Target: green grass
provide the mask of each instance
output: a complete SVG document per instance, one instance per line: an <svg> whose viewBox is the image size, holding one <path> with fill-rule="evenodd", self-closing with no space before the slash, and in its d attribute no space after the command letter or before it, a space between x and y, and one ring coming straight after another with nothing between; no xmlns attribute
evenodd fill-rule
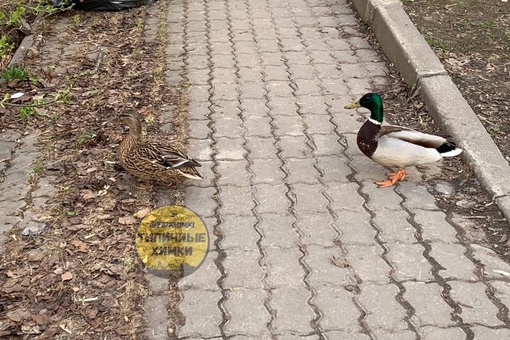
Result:
<svg viewBox="0 0 510 340"><path fill-rule="evenodd" d="M6 69L0 73L0 76L7 81L18 80L25 80L29 78L29 73L27 68L26 67L18 66L11 66Z"/></svg>
<svg viewBox="0 0 510 340"><path fill-rule="evenodd" d="M446 42L442 39L437 37L434 37L426 35L424 37L427 43L433 48L446 50L448 46L447 46Z"/></svg>

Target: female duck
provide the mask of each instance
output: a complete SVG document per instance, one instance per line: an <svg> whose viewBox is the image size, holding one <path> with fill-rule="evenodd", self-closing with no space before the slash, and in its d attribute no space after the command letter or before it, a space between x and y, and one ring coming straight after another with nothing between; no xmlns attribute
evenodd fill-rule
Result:
<svg viewBox="0 0 510 340"><path fill-rule="evenodd" d="M142 138L142 129L140 117L137 113L132 113L128 114L123 114L117 119L120 122L129 126L129 132L122 141L119 146L118 155L119 162L125 170L134 176L146 181L153 181L171 183L176 177L181 176L194 179L203 179L202 175L194 168L202 166L198 162L186 155L182 150L178 142L170 140L146 140Z"/></svg>
<svg viewBox="0 0 510 340"><path fill-rule="evenodd" d="M382 126L383 118L383 106L381 97L375 93L367 93L360 100L346 105L345 108L350 109L362 107L369 109L371 113L370 118L362 126L358 132L357 137L357 144L360 150L368 157L374 161L386 167L399 169L394 173L388 173L388 180L375 183L380 187L385 187L394 185L397 181L405 179L406 174L405 167L410 166L422 165L436 162L440 160L444 157L451 157L459 155L462 151L453 143L448 141L444 138L439 136L422 133L408 128L392 125L386 125Z"/></svg>

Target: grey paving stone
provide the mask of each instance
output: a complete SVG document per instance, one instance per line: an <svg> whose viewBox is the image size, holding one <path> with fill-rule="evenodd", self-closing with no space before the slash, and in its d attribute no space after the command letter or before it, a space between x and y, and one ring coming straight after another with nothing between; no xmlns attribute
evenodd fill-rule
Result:
<svg viewBox="0 0 510 340"><path fill-rule="evenodd" d="M301 50L299 51L294 51L286 52L285 55L285 59L287 60L287 64L292 65L309 65L310 63L310 58L306 52Z"/></svg>
<svg viewBox="0 0 510 340"><path fill-rule="evenodd" d="M415 228L408 222L409 216L405 211L392 211L391 214L378 214L373 218L376 225L381 231L379 237L382 242L396 242L408 244L418 242L414 235L415 235Z"/></svg>
<svg viewBox="0 0 510 340"><path fill-rule="evenodd" d="M510 338L510 331L508 328L494 329L488 328L481 326L473 326L475 327L471 327L471 329L475 335L475 339L482 339L501 340L505 340Z"/></svg>
<svg viewBox="0 0 510 340"><path fill-rule="evenodd" d="M263 183L270 184L279 183L283 180L284 174L280 168L282 162L278 159L257 159L252 159L252 163L250 166L250 170L253 174L253 184L259 184Z"/></svg>
<svg viewBox="0 0 510 340"><path fill-rule="evenodd" d="M355 244L372 245L376 244L375 238L378 231L372 227L370 223L370 215L363 211L338 210L334 212L337 217L337 219L334 225L341 233L340 241L344 244Z"/></svg>
<svg viewBox="0 0 510 340"><path fill-rule="evenodd" d="M212 198L216 193L216 188L204 188L192 186L186 187L186 207L202 217L209 217L214 216L214 211L217 207L217 202Z"/></svg>
<svg viewBox="0 0 510 340"><path fill-rule="evenodd" d="M354 295L342 287L338 287L326 285L321 285L316 288L316 296L313 303L319 308L323 315L320 321L320 326L323 331L327 332L332 331L338 331L332 334L337 336L339 331L350 333L359 332L361 329L358 322L358 318L360 317L360 312L354 304L353 299Z"/></svg>
<svg viewBox="0 0 510 340"><path fill-rule="evenodd" d="M494 293L495 297L501 301L506 307L510 306L510 282L502 281L491 281L489 284L490 287L494 288Z"/></svg>
<svg viewBox="0 0 510 340"><path fill-rule="evenodd" d="M328 183L331 182L347 182L349 181L347 177L352 173L351 169L347 165L346 159L339 155L335 155L331 156L320 156L316 158L318 162L317 167L322 171L320 176L324 182Z"/></svg>
<svg viewBox="0 0 510 340"><path fill-rule="evenodd" d="M416 339L416 335L414 332L407 330L402 330L398 331L392 330L375 330L373 333L376 337L379 340L411 340Z"/></svg>
<svg viewBox="0 0 510 340"><path fill-rule="evenodd" d="M296 103L299 107L299 113L303 114L307 120L316 119L314 118L321 119L323 118L316 115L330 115L327 111L328 107L325 103L324 98L320 96L296 96ZM329 116L325 119L329 120Z"/></svg>
<svg viewBox="0 0 510 340"><path fill-rule="evenodd" d="M283 55L279 52L274 53L270 52L263 52L258 55L261 61L261 65L265 66L269 65L278 66L284 66L284 62L285 60Z"/></svg>
<svg viewBox="0 0 510 340"><path fill-rule="evenodd" d="M431 211L416 209L412 211L415 215L414 218L416 223L420 224L423 231L422 236L424 240L439 241L445 242L454 243L458 241L456 237L457 233L455 229L445 220L446 216L444 212L440 211Z"/></svg>
<svg viewBox="0 0 510 340"><path fill-rule="evenodd" d="M486 294L486 286L481 282L470 283L466 282L452 281L449 283L452 289L450 295L454 301L461 303L462 311L461 316L465 323L475 323L490 326L494 326L503 325L503 322L497 318L498 309L489 299Z"/></svg>
<svg viewBox="0 0 510 340"><path fill-rule="evenodd" d="M385 210L402 210L402 206L400 205L402 198L394 191L390 188L380 188L376 186L370 181L362 181L363 187L362 192L369 196L368 200L367 205L371 211L375 212L376 214L381 213Z"/></svg>
<svg viewBox="0 0 510 340"><path fill-rule="evenodd" d="M337 287L349 284L349 281L345 279L349 274L349 270L347 267L343 268L334 264L333 259L342 259L343 257L341 253L337 247L326 248L318 245L306 245L307 256L303 259L310 271L310 275L307 279L313 288L322 285L329 285Z"/></svg>
<svg viewBox="0 0 510 340"><path fill-rule="evenodd" d="M268 65L264 67L265 80L268 81L288 81L289 77L289 73L288 73L286 68L278 66L274 66Z"/></svg>
<svg viewBox="0 0 510 340"><path fill-rule="evenodd" d="M258 227L262 232L264 236L261 240L261 246L264 248L296 248L300 237L293 226L295 218L289 215L284 216L273 214L259 214L261 221L258 225Z"/></svg>
<svg viewBox="0 0 510 340"><path fill-rule="evenodd" d="M216 65L210 70L211 74L211 83L214 85L218 83L236 83L238 78L233 67L225 68L217 67ZM207 77L209 77L209 70L194 70L195 73L207 71ZM202 77L204 77L203 74Z"/></svg>
<svg viewBox="0 0 510 340"><path fill-rule="evenodd" d="M189 137L195 139L206 139L212 131L211 130L208 125L210 121L206 120L198 120L193 123L190 127L189 132Z"/></svg>
<svg viewBox="0 0 510 340"><path fill-rule="evenodd" d="M264 260L267 266L268 274L266 281L268 286L272 288L296 288L305 287L304 280L305 272L299 260L304 254L296 247L292 249L270 248L263 249L266 254L266 256Z"/></svg>
<svg viewBox="0 0 510 340"><path fill-rule="evenodd" d="M253 59L243 59L242 63L238 65L239 69L238 74L240 83L241 82L249 81L254 82L261 82L263 74L262 73L262 68L258 64L258 59Z"/></svg>
<svg viewBox="0 0 510 340"><path fill-rule="evenodd" d="M249 184L250 178L250 174L247 169L249 163L245 160L227 161L225 160L218 163L217 170L221 175L217 183L222 186L226 185L245 186Z"/></svg>
<svg viewBox="0 0 510 340"><path fill-rule="evenodd" d="M215 290L219 290L217 283L221 276L220 272L214 262L217 258L217 254L214 250L213 252L208 252L204 261L196 271L190 275L186 276L179 280L178 284L179 290L207 290L211 291ZM168 287L168 280L166 283L166 287ZM163 289L166 290L167 288Z"/></svg>
<svg viewBox="0 0 510 340"><path fill-rule="evenodd" d="M241 136L243 132L242 121L239 117L233 116L227 118L217 119L214 123L215 137L221 137L232 138L237 136Z"/></svg>
<svg viewBox="0 0 510 340"><path fill-rule="evenodd" d="M424 281L430 281L434 280L431 271L431 267L428 261L423 256L424 249L422 245L418 244L394 243L388 243L387 246L389 250L387 257L392 263L395 269L394 277L399 281L409 280Z"/></svg>
<svg viewBox="0 0 510 340"><path fill-rule="evenodd" d="M221 333L219 327L222 321L222 316L217 304L222 297L221 292L219 291L191 290L186 290L182 292L183 299L179 304L179 309L184 315L195 316L200 316L198 317L188 317L184 326L180 328L178 333L180 337L193 337L202 338L221 336Z"/></svg>
<svg viewBox="0 0 510 340"><path fill-rule="evenodd" d="M188 154L193 158L199 161L211 160L213 151L211 146L212 142L210 139L188 139Z"/></svg>
<svg viewBox="0 0 510 340"><path fill-rule="evenodd" d="M314 332L309 323L316 317L314 313L307 303L310 294L305 288L290 288L285 287L272 290L272 297L269 303L272 310L276 311L276 316L272 324L273 328L276 333L291 332L294 336L299 335L306 335Z"/></svg>
<svg viewBox="0 0 510 340"><path fill-rule="evenodd" d="M247 99L258 99L263 100L266 93L266 92L263 86L258 82L251 82L247 81L241 83L239 89L240 93L239 96L242 100Z"/></svg>
<svg viewBox="0 0 510 340"><path fill-rule="evenodd" d="M146 336L152 339L167 339L168 332L167 313L166 306L169 302L169 298L166 296L148 296L145 302L144 307L153 317L148 318L147 323Z"/></svg>
<svg viewBox="0 0 510 340"><path fill-rule="evenodd" d="M435 198L427 191L426 187L422 186L418 186L412 183L408 182L401 182L398 190L406 197L406 202L404 203L406 207L412 210L415 209L434 210L438 209L435 203Z"/></svg>
<svg viewBox="0 0 510 340"><path fill-rule="evenodd" d="M418 325L421 327L429 325L440 327L450 327L455 325L455 323L452 319L453 310L445 301L442 296L443 288L436 283L408 282L403 283L403 284L406 291L403 297L415 308L415 315L418 320Z"/></svg>
<svg viewBox="0 0 510 340"><path fill-rule="evenodd" d="M246 53L238 53L236 50L235 54L237 58L238 64L237 64L239 68L248 68L256 66L258 66L260 61L260 56L252 54Z"/></svg>
<svg viewBox="0 0 510 340"><path fill-rule="evenodd" d="M275 133L276 135L281 136L287 135L294 136L302 136L304 131L304 127L302 119L297 115L293 116L276 116L274 119L274 124L276 128Z"/></svg>
<svg viewBox="0 0 510 340"><path fill-rule="evenodd" d="M288 214L288 210L290 206L290 203L286 195L287 189L283 184L272 185L268 184L259 184L255 186L255 191L254 196L258 203L256 210L259 214L267 213L284 214Z"/></svg>
<svg viewBox="0 0 510 340"><path fill-rule="evenodd" d="M269 117L268 115L269 109L266 104L266 100L252 99L242 99L240 106L243 111L243 118L254 117Z"/></svg>
<svg viewBox="0 0 510 340"><path fill-rule="evenodd" d="M206 102L208 101L210 96L209 92L212 86L208 85L194 85L190 87L189 94L189 98L190 102Z"/></svg>
<svg viewBox="0 0 510 340"><path fill-rule="evenodd" d="M272 112L273 117L283 116L284 115L291 116L295 116L298 109L295 98L283 97L270 97L269 100L268 105L271 109L271 114Z"/></svg>
<svg viewBox="0 0 510 340"><path fill-rule="evenodd" d="M191 102L188 107L189 119L192 120L203 120L208 119L208 115L210 114L210 110L209 109L210 103L206 102Z"/></svg>
<svg viewBox="0 0 510 340"><path fill-rule="evenodd" d="M212 102L225 101L235 101L238 97L238 93L237 91L239 87L236 83L214 83L212 87L211 98Z"/></svg>
<svg viewBox="0 0 510 340"><path fill-rule="evenodd" d="M295 94L298 96L316 96L320 94L321 90L321 89L317 80L315 79L299 79L299 78L294 80L294 84L296 88Z"/></svg>
<svg viewBox="0 0 510 340"><path fill-rule="evenodd" d="M474 265L464 254L466 250L461 244L451 244L436 242L431 242L432 249L429 254L446 270L440 270L439 273L443 278L453 278L465 280L467 281L476 280L476 276L474 272L476 269Z"/></svg>
<svg viewBox="0 0 510 340"><path fill-rule="evenodd" d="M218 151L216 158L219 160L241 160L245 158L246 152L243 146L244 140L240 138L218 138L215 146Z"/></svg>
<svg viewBox="0 0 510 340"><path fill-rule="evenodd" d="M329 203L322 193L323 189L320 186L312 184L306 184L296 183L292 185L293 188L292 193L295 199L295 206L294 208L298 215L304 215L311 212L316 213L323 213L328 212L327 207L328 203Z"/></svg>
<svg viewBox="0 0 510 340"><path fill-rule="evenodd" d="M255 203L252 196L252 189L248 186L239 187L233 186L221 186L219 196L221 204L220 209L220 214L224 215L233 214L240 216L252 216L252 211L255 207Z"/></svg>
<svg viewBox="0 0 510 340"><path fill-rule="evenodd" d="M319 175L314 167L315 160L311 158L287 158L286 161L285 166L289 173L289 175L286 179L287 183L294 184L294 183L313 184L318 184L317 176Z"/></svg>
<svg viewBox="0 0 510 340"><path fill-rule="evenodd" d="M338 142L338 138L335 134L325 135L314 134L311 137L315 146L314 154L318 156L327 156L338 155L342 153L342 147Z"/></svg>
<svg viewBox="0 0 510 340"><path fill-rule="evenodd" d="M461 339L466 337L465 332L460 328L440 328L432 326L427 326L421 328L423 335L423 340L433 340L456 339Z"/></svg>
<svg viewBox="0 0 510 340"><path fill-rule="evenodd" d="M348 262L354 269L356 273L364 282L385 283L389 281L388 275L391 268L381 259L382 249L377 245L350 245L343 245L347 252L345 257Z"/></svg>
<svg viewBox="0 0 510 340"><path fill-rule="evenodd" d="M267 330L266 324L271 320L271 317L264 305L264 301L268 299L268 293L260 289L255 290L243 289L234 289L236 290L227 291L227 298L224 304L224 306L229 316L229 319L224 328L226 334L240 334L257 336L258 335L266 334ZM246 303L248 300L251 306L247 308Z"/></svg>
<svg viewBox="0 0 510 340"><path fill-rule="evenodd" d="M282 151L280 156L285 159L288 158L305 158L310 156L310 151L306 144L306 139L303 135L297 136L291 136L285 135L277 138L279 138L278 145Z"/></svg>
<svg viewBox="0 0 510 340"><path fill-rule="evenodd" d="M243 125L245 130L244 135L248 137L259 137L268 138L272 137L271 124L270 125L271 120L269 116L259 117L261 116L247 116L244 120Z"/></svg>
<svg viewBox="0 0 510 340"><path fill-rule="evenodd" d="M407 324L404 320L406 313L405 309L397 302L395 298L398 292L398 288L394 285L390 284L384 285L362 284L361 287L361 292L359 297L359 301L363 307L367 310L367 315L365 319L369 329L374 330L395 331L407 329Z"/></svg>
<svg viewBox="0 0 510 340"><path fill-rule="evenodd" d="M304 122L307 127L307 133L312 134L310 135L317 134L330 134L334 133L335 126L330 121L331 116L324 114L325 115L318 114L320 115L307 115L305 114L304 118Z"/></svg>
<svg viewBox="0 0 510 340"><path fill-rule="evenodd" d="M358 185L354 183L340 183L332 182L327 189L326 192L333 202L331 204L331 208L335 211L341 210L358 211L364 211L362 206L364 202L363 198L357 193Z"/></svg>
<svg viewBox="0 0 510 340"><path fill-rule="evenodd" d="M367 340L371 338L366 334L365 334L358 332L354 332L334 331L327 331L329 332L324 332L323 335L329 340Z"/></svg>
<svg viewBox="0 0 510 340"><path fill-rule="evenodd" d="M241 218L234 215L227 215L222 217L222 221L219 229L221 230L223 238L220 244L222 249L258 250L257 241L261 238L255 229L255 225L257 224L257 219L252 216L245 216Z"/></svg>
<svg viewBox="0 0 510 340"><path fill-rule="evenodd" d="M316 75L315 74L316 71L312 65L298 64L289 64L288 70L291 74L292 79L296 80L299 79L306 79L310 80L315 79Z"/></svg>
<svg viewBox="0 0 510 340"><path fill-rule="evenodd" d="M277 154L275 145L275 141L273 138L253 137L247 137L247 143L246 145L250 152L249 158L253 160L256 159L277 159Z"/></svg>
<svg viewBox="0 0 510 340"><path fill-rule="evenodd" d="M471 244L471 249L472 247L474 257L484 266L484 278L493 278L497 279L508 278L510 275L510 265L500 258L498 254L492 250L486 247L481 246L476 244Z"/></svg>
<svg viewBox="0 0 510 340"><path fill-rule="evenodd" d="M226 257L222 263L225 271L226 277L222 284L225 289L261 289L263 286L264 270L260 267L259 262L261 258L261 253L257 250L240 250L235 249L231 250L226 250Z"/></svg>
<svg viewBox="0 0 510 340"><path fill-rule="evenodd" d="M293 94L294 90L290 85L291 84L287 81L271 80L265 82L265 88L266 86L268 96L272 98L275 97L289 97Z"/></svg>
<svg viewBox="0 0 510 340"><path fill-rule="evenodd" d="M311 245L319 245L325 247L331 247L335 246L334 240L340 235L332 228L333 221L333 217L327 213L321 213L317 214L308 214L300 215L295 224L302 236L300 243L308 246Z"/></svg>

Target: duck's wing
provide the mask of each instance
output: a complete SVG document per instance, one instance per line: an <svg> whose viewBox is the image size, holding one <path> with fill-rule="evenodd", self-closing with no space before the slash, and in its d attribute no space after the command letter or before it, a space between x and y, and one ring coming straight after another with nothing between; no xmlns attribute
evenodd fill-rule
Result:
<svg viewBox="0 0 510 340"><path fill-rule="evenodd" d="M380 130L379 137L385 136L390 138L394 138L410 143L421 146L427 148L436 148L448 141L445 138L440 136L423 133L412 129L400 126L392 125L383 125Z"/></svg>
<svg viewBox="0 0 510 340"><path fill-rule="evenodd" d="M173 148L166 144L157 145L150 143L139 145L136 151L137 157L143 158L150 162L161 166L168 170L171 169L178 169L184 167L200 167L201 165L196 161L177 148Z"/></svg>

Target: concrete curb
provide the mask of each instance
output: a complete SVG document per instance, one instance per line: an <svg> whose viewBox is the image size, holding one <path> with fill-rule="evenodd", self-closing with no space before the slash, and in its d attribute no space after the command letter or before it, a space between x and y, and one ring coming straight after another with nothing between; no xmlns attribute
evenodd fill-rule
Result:
<svg viewBox="0 0 510 340"><path fill-rule="evenodd" d="M492 194L495 202L510 224L510 166L501 153L498 148L458 89L452 81L438 58L414 25L402 7L400 0L352 0L353 4L364 21L371 26L381 47L387 56L394 64L406 83L410 85L419 85L422 97L431 115L439 126L447 133L451 135L463 150L463 157L469 164L484 188Z"/></svg>

